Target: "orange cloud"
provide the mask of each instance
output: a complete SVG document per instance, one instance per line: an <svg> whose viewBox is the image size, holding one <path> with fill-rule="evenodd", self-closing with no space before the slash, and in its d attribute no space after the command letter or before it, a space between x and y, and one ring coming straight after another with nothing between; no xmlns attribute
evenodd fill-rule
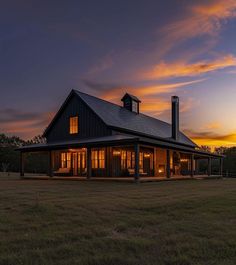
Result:
<svg viewBox="0 0 236 265"><path fill-rule="evenodd" d="M208 35L213 36L217 35L218 31L221 29L222 23L231 18L236 17L236 4L235 0L214 0L209 3L199 4L193 6L188 9L188 15L181 19L170 24L163 28L162 32L166 37L166 41L175 41L171 43L173 45L182 41L199 36Z"/></svg>
<svg viewBox="0 0 236 265"><path fill-rule="evenodd" d="M4 133L10 135L15 135L27 140L30 138L32 138L37 135L43 133L43 128L45 128L54 114L53 112L37 113L25 113L18 110L8 109L10 110L0 110L0 115L1 129L0 133ZM6 112L8 112L8 116L7 114Z"/></svg>
<svg viewBox="0 0 236 265"><path fill-rule="evenodd" d="M142 97L143 97L147 98L145 99L146 101L148 97L145 96L152 96L162 94L169 93L177 91L179 88L194 84L205 81L207 79L200 79L191 81L184 82L180 82L156 85L146 86L128 87L116 86L108 88L105 88L104 91L100 93L100 95L103 99L107 100L111 100L120 103L120 99L121 95L127 92L131 94L134 94L142 99Z"/></svg>
<svg viewBox="0 0 236 265"><path fill-rule="evenodd" d="M207 50L212 49L215 44L216 44L219 33L223 25L229 20L236 17L236 0L212 0L210 1L205 1L201 3L195 3L199 1L189 1L183 16L178 19L173 20L173 21L162 28L157 30L158 38L158 42L157 44L159 48L156 52L157 59L159 60L168 53L172 49L177 47L184 42L191 39L198 37L205 37L202 47L199 47L199 52L203 53Z"/></svg>
<svg viewBox="0 0 236 265"><path fill-rule="evenodd" d="M236 144L236 133L226 134L221 135L219 134L214 133L210 131L208 132L197 132L189 130L184 130L185 133L194 141L199 145L207 145L212 147L223 146L235 146Z"/></svg>
<svg viewBox="0 0 236 265"><path fill-rule="evenodd" d="M208 60L202 61L196 63L190 64L184 61L182 61L171 63L162 62L159 64L153 67L154 68L148 71L144 71L144 73L140 75L143 78L151 80L154 79L158 79L175 77L194 76L202 74L211 72L229 67L236 66L236 57L232 55L227 55L212 61Z"/></svg>

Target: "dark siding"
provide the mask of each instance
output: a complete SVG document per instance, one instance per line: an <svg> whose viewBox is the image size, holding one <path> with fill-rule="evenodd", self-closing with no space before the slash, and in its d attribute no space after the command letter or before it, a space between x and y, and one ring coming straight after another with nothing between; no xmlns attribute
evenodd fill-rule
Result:
<svg viewBox="0 0 236 265"><path fill-rule="evenodd" d="M106 136L111 134L111 130L107 128L103 121L90 109L81 99L74 95L67 103L64 109L59 116L54 122L50 129L47 133L46 137L48 142L54 142L71 140L88 138ZM78 114L79 120L79 134L69 134L69 118L72 116L77 116Z"/></svg>

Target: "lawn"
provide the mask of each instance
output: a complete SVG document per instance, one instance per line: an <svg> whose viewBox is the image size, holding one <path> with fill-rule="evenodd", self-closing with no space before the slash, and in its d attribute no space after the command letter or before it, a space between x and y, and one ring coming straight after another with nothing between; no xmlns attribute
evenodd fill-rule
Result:
<svg viewBox="0 0 236 265"><path fill-rule="evenodd" d="M21 180L14 177L0 177L0 265L34 264L80 265L140 265L162 264L191 265L206 265L210 264L225 265L236 265L236 179L202 180L192 180L136 184L132 183L84 181Z"/></svg>

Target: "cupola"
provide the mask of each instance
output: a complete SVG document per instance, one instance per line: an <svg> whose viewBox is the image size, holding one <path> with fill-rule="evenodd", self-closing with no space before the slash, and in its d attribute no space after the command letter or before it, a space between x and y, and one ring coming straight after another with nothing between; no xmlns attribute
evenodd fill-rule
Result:
<svg viewBox="0 0 236 265"><path fill-rule="evenodd" d="M139 114L139 103L141 103L141 102L137 97L132 95L128 93L126 93L121 100L123 103L123 107L130 111L135 113L138 114Z"/></svg>

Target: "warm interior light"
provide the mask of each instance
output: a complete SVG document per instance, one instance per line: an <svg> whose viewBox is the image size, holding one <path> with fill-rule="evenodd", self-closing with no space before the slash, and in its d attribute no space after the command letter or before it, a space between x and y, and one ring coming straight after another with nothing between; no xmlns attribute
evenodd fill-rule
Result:
<svg viewBox="0 0 236 265"><path fill-rule="evenodd" d="M158 172L159 173L164 173L165 171L165 166L163 165L159 165Z"/></svg>
<svg viewBox="0 0 236 265"><path fill-rule="evenodd" d="M150 156L150 154L146 153L144 155L145 158L149 158Z"/></svg>
<svg viewBox="0 0 236 265"><path fill-rule="evenodd" d="M181 162L188 162L188 159L180 159Z"/></svg>
<svg viewBox="0 0 236 265"><path fill-rule="evenodd" d="M113 153L114 156L118 156L122 153L120 151L116 150L114 150Z"/></svg>

